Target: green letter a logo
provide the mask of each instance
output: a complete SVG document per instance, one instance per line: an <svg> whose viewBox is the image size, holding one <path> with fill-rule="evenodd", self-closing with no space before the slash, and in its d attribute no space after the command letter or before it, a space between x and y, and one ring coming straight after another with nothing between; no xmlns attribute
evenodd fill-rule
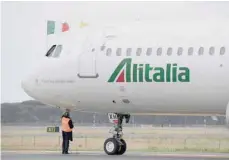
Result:
<svg viewBox="0 0 229 160"><path fill-rule="evenodd" d="M131 67L131 58L127 58L123 60L122 60L116 68L114 72L112 74L108 81L109 82L126 82L124 81L129 82L131 81L130 75ZM125 77L125 71L126 73L126 80Z"/></svg>

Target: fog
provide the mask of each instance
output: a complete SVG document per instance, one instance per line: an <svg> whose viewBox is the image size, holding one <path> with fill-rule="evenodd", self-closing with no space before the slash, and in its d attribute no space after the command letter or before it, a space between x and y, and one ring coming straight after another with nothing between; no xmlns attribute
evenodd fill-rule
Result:
<svg viewBox="0 0 229 160"><path fill-rule="evenodd" d="M87 22L89 26L108 24L116 24L120 25L125 23L137 21L155 23L168 22L172 24L179 22L183 22L204 23L208 21L213 23L220 24L223 22L229 22L229 2L148 2L3 2L1 7L1 41L1 83L2 87L1 102L14 102L32 99L24 93L21 87L21 80L30 73L32 68L43 58L47 49L46 20L64 21L69 22L71 30L73 26L80 32L78 25L81 21Z"/></svg>

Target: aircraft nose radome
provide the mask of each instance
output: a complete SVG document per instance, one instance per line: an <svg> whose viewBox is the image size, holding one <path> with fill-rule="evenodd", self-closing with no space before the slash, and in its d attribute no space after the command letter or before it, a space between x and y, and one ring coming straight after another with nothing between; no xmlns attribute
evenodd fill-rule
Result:
<svg viewBox="0 0 229 160"><path fill-rule="evenodd" d="M26 93L30 96L31 96L34 85L33 87L33 77L31 76L29 76L27 77L21 81L21 86Z"/></svg>

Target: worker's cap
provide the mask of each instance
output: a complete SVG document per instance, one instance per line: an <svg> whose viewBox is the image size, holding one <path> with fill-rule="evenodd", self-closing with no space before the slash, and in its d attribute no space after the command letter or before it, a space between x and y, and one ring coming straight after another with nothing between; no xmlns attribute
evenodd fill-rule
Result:
<svg viewBox="0 0 229 160"><path fill-rule="evenodd" d="M69 112L66 112L62 115L65 117L69 117L70 116Z"/></svg>

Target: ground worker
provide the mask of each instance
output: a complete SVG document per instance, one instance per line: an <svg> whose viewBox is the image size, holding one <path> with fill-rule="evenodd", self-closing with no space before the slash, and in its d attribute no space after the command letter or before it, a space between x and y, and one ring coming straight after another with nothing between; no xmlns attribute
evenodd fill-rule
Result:
<svg viewBox="0 0 229 160"><path fill-rule="evenodd" d="M70 154L68 153L69 145L69 141L73 141L72 130L74 127L72 120L71 120L69 112L68 111L66 112L62 115L61 121L62 131L62 136L63 140L62 145L62 154Z"/></svg>

